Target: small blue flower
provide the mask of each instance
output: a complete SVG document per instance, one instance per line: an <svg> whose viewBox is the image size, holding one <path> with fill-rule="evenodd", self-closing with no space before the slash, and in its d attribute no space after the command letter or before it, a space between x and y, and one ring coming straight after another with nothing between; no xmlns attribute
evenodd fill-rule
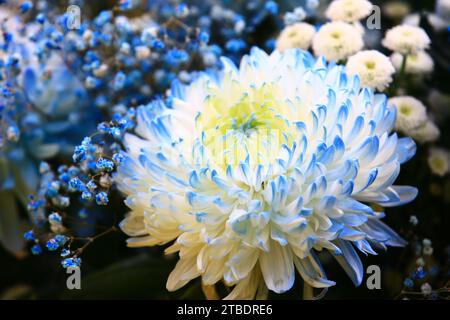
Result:
<svg viewBox="0 0 450 320"><path fill-rule="evenodd" d="M75 258L67 258L62 261L62 264L63 268L68 268L79 267L81 264L81 259L79 258L73 257Z"/></svg>
<svg viewBox="0 0 450 320"><path fill-rule="evenodd" d="M241 39L232 39L228 41L225 46L227 50L233 53L236 53L242 51L246 48L246 43Z"/></svg>
<svg viewBox="0 0 450 320"><path fill-rule="evenodd" d="M413 273L412 275L413 279L422 279L426 277L427 273L422 267L418 267Z"/></svg>
<svg viewBox="0 0 450 320"><path fill-rule="evenodd" d="M69 182L69 190L74 192L77 191L82 191L86 188L84 184L79 178L75 177L76 178L72 178Z"/></svg>
<svg viewBox="0 0 450 320"><path fill-rule="evenodd" d="M49 222L52 223L58 224L62 223L62 217L56 212L54 212L50 214L48 218Z"/></svg>
<svg viewBox="0 0 450 320"><path fill-rule="evenodd" d="M70 255L71 251L70 253L70 250L66 249L62 249L60 255L61 257L65 257L69 255Z"/></svg>
<svg viewBox="0 0 450 320"><path fill-rule="evenodd" d="M31 251L33 255L38 255L42 253L42 247L38 244L34 244L36 245L32 246Z"/></svg>
<svg viewBox="0 0 450 320"><path fill-rule="evenodd" d="M42 174L46 173L50 171L50 167L48 163L44 161L42 161L39 166L39 172Z"/></svg>
<svg viewBox="0 0 450 320"><path fill-rule="evenodd" d="M54 251L58 249L59 247L59 243L54 239L49 239L51 240L47 241L46 246L49 251Z"/></svg>
<svg viewBox="0 0 450 320"><path fill-rule="evenodd" d="M116 165L120 165L123 161L124 160L124 156L123 155L119 153L115 153L112 158L115 164L116 162Z"/></svg>
<svg viewBox="0 0 450 320"><path fill-rule="evenodd" d="M107 205L109 200L106 192L99 192L95 197L96 203L99 205Z"/></svg>
<svg viewBox="0 0 450 320"><path fill-rule="evenodd" d="M67 242L68 238L64 235L59 234L55 236L54 239L60 246L62 246Z"/></svg>
<svg viewBox="0 0 450 320"><path fill-rule="evenodd" d="M189 10L188 6L184 3L181 3L177 5L175 9L175 15L179 18L184 18L188 16L189 14Z"/></svg>
<svg viewBox="0 0 450 320"><path fill-rule="evenodd" d="M414 283L412 279L408 278L407 277L404 281L404 285L409 288L412 288L414 285Z"/></svg>
<svg viewBox="0 0 450 320"><path fill-rule="evenodd" d="M34 231L32 230L28 230L30 231L25 232L23 236L26 240L30 241L34 241L35 239Z"/></svg>
<svg viewBox="0 0 450 320"><path fill-rule="evenodd" d="M90 201L93 199L93 194L91 192L87 191L83 191L81 195L81 197L83 200Z"/></svg>
<svg viewBox="0 0 450 320"><path fill-rule="evenodd" d="M267 1L265 4L265 9L270 13L273 15L279 14L278 13L278 4L274 1Z"/></svg>
<svg viewBox="0 0 450 320"><path fill-rule="evenodd" d="M114 168L114 162L110 160L103 158L99 158L96 164L96 167L98 171L103 172L111 172Z"/></svg>
<svg viewBox="0 0 450 320"><path fill-rule="evenodd" d="M22 14L27 12L33 7L33 3L30 1L26 1L24 2L20 5L19 9Z"/></svg>
<svg viewBox="0 0 450 320"><path fill-rule="evenodd" d="M87 188L91 191L95 190L97 187L97 185L94 180L90 180L86 185Z"/></svg>
<svg viewBox="0 0 450 320"><path fill-rule="evenodd" d="M121 90L125 86L126 76L122 71L119 71L116 75L114 79L114 90Z"/></svg>

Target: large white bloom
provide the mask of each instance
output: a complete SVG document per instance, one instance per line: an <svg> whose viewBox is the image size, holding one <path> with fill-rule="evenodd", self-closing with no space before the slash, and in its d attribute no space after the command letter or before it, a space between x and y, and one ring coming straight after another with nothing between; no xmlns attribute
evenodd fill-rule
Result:
<svg viewBox="0 0 450 320"><path fill-rule="evenodd" d="M411 130L416 129L425 124L428 119L427 116L426 107L422 103L422 102L413 97L409 96L400 96L389 99L388 103L394 105L397 109L397 114L396 129L408 135Z"/></svg>
<svg viewBox="0 0 450 320"><path fill-rule="evenodd" d="M322 26L316 34L313 40L313 48L315 55L319 56L322 55L328 60L338 61L347 59L350 56L361 50L363 48L364 44L361 32L357 28L350 24L343 22L331 22Z"/></svg>
<svg viewBox="0 0 450 320"><path fill-rule="evenodd" d="M223 74L203 74L188 87L174 81L171 91L172 108L165 107L160 100L138 109L136 133L125 136L125 159L115 178L121 191L128 196L126 202L131 211L120 226L131 237L127 243L134 247L172 244L165 252L170 253L179 252L179 259L167 282L168 290L176 290L200 275L205 285L212 285L221 280L234 287L227 298L245 298L264 297L269 289L279 293L287 291L293 286L296 269L307 284L320 288L331 286L334 282L327 279L321 265L319 251L329 251L357 285L362 281L363 268L357 251L374 254L374 249L404 245L404 241L380 220L385 214L368 206L371 202L386 207L407 203L416 197L417 189L407 186L393 186L401 165L415 154L415 145L410 137L400 139L392 131L395 120L395 108L388 106L385 95L376 95L369 89L362 89L357 77L347 77L344 67L326 63L323 58L316 60L308 53L300 50L275 51L270 56L258 49L253 49L250 55L243 58L239 68L225 57Z"/></svg>
<svg viewBox="0 0 450 320"><path fill-rule="evenodd" d="M387 31L386 35L382 42L385 47L395 52L405 55L414 54L429 47L430 43L430 39L426 33L422 28L414 26L408 25L399 25Z"/></svg>
<svg viewBox="0 0 450 320"><path fill-rule="evenodd" d="M314 26L307 23L296 23L288 26L283 29L279 36L277 40L276 45L277 50L282 51L293 48L303 49L305 50L309 48L311 44L313 38L316 32Z"/></svg>
<svg viewBox="0 0 450 320"><path fill-rule="evenodd" d="M430 149L429 154L427 161L432 173L442 177L443 176L447 174L450 170L450 153L448 150L440 148L435 147Z"/></svg>
<svg viewBox="0 0 450 320"><path fill-rule="evenodd" d="M415 74L424 74L432 72L434 68L434 63L432 58L426 51L420 51L415 54L408 55L407 57L405 71L406 73ZM403 60L403 56L399 53L393 53L391 56L391 60L396 70L400 70L402 66Z"/></svg>
<svg viewBox="0 0 450 320"><path fill-rule="evenodd" d="M372 9L372 3L366 0L334 0L329 6L326 11L326 15L330 20L334 21L355 22L360 20L366 17L370 14Z"/></svg>
<svg viewBox="0 0 450 320"><path fill-rule="evenodd" d="M392 81L392 75L396 72L388 57L376 50L368 50L366 51L361 51L349 58L346 65L347 73L351 75L357 75L360 77L362 85L382 91L387 88Z"/></svg>

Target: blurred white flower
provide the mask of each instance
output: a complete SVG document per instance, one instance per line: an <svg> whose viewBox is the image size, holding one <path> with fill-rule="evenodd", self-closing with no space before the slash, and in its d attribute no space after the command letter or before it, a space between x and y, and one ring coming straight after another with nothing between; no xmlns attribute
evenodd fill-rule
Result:
<svg viewBox="0 0 450 320"><path fill-rule="evenodd" d="M415 26L407 25L399 25L387 31L386 35L382 42L383 46L395 52L405 55L414 54L429 47L430 43L430 39L426 33L423 29Z"/></svg>
<svg viewBox="0 0 450 320"><path fill-rule="evenodd" d="M346 67L348 74L353 75L359 75L362 85L382 91L387 88L392 81L392 76L395 70L388 57L376 50L368 50L364 51L361 51L349 58Z"/></svg>
<svg viewBox="0 0 450 320"><path fill-rule="evenodd" d="M353 22L358 21L368 16L371 12L373 6L370 1L364 0L336 0L331 3L326 11L326 15L330 20L334 21L338 21Z"/></svg>
<svg viewBox="0 0 450 320"><path fill-rule="evenodd" d="M443 19L447 21L449 21L450 19L450 0L438 0L436 3L436 14Z"/></svg>
<svg viewBox="0 0 450 320"><path fill-rule="evenodd" d="M411 9L409 4L403 1L393 1L386 3L383 7L383 13L388 17L394 19L401 19L407 15L409 14Z"/></svg>
<svg viewBox="0 0 450 320"><path fill-rule="evenodd" d="M415 74L423 74L432 72L434 68L434 63L432 58L426 51L420 51L415 54L408 55L407 57L405 71L406 73ZM391 56L392 63L398 72L401 68L403 60L403 56L399 53L393 53Z"/></svg>
<svg viewBox="0 0 450 320"><path fill-rule="evenodd" d="M424 125L421 126L416 129L411 130L408 134L409 135L416 141L423 144L428 142L432 142L437 140L438 139L440 135L440 131L439 129L433 121L429 120L427 120Z"/></svg>
<svg viewBox="0 0 450 320"><path fill-rule="evenodd" d="M432 288L430 284L429 283L425 283L421 286L421 290L424 295L430 295L432 292Z"/></svg>
<svg viewBox="0 0 450 320"><path fill-rule="evenodd" d="M450 93L444 93L438 90L431 88L429 91L427 99L427 104L430 108L433 114L438 114L439 118L435 119L436 124L444 123L450 116Z"/></svg>
<svg viewBox="0 0 450 320"><path fill-rule="evenodd" d="M364 44L360 31L350 24L343 22L331 22L322 26L313 39L313 48L315 55L319 56L322 55L328 60L332 60L337 61L345 59L359 51L363 48Z"/></svg>
<svg viewBox="0 0 450 320"><path fill-rule="evenodd" d="M309 48L312 42L312 40L316 32L314 26L310 25L311 24L300 22L302 23L296 23L288 26L283 29L278 38L276 44L276 50L282 51L293 48L305 49L305 50Z"/></svg>
<svg viewBox="0 0 450 320"><path fill-rule="evenodd" d="M450 153L448 150L440 148L435 147L430 149L429 154L427 161L432 173L441 177L447 174L450 170Z"/></svg>
<svg viewBox="0 0 450 320"><path fill-rule="evenodd" d="M425 124L427 120L427 116L426 109L422 102L413 97L409 96L398 96L400 97L395 97L388 100L388 103L395 106L397 110L396 128L404 133L408 135L412 130L416 129Z"/></svg>

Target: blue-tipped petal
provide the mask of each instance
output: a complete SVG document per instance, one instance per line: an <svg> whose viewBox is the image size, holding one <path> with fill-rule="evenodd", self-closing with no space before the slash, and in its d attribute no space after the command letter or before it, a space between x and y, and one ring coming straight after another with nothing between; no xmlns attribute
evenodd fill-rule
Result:
<svg viewBox="0 0 450 320"><path fill-rule="evenodd" d="M336 240L336 245L341 249L342 253L341 255L333 255L338 262L345 271L352 281L355 286L359 286L362 281L364 272L362 263L357 253L349 242L341 240Z"/></svg>

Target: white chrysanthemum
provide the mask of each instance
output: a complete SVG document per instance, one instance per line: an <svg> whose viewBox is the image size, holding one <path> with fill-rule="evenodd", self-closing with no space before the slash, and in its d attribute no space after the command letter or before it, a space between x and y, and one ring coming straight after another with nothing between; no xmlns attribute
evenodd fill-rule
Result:
<svg viewBox="0 0 450 320"><path fill-rule="evenodd" d="M449 20L450 22L450 0L438 0L436 3L436 14L440 17L448 22Z"/></svg>
<svg viewBox="0 0 450 320"><path fill-rule="evenodd" d="M405 71L406 73L415 74L424 74L432 72L434 68L434 63L432 58L426 51L420 51L415 54L408 55L407 57ZM404 56L399 53L394 53L390 56L392 63L397 71L401 69L403 61Z"/></svg>
<svg viewBox="0 0 450 320"><path fill-rule="evenodd" d="M388 99L388 103L393 105L396 107L397 111L396 129L403 132L403 133L408 134L411 130L416 129L421 126L425 124L428 118L427 117L426 107L424 106L422 102L413 97L409 96L401 96Z"/></svg>
<svg viewBox="0 0 450 320"><path fill-rule="evenodd" d="M403 55L407 55L414 54L425 49L429 47L430 43L430 39L426 33L422 28L414 26L408 25L399 25L387 31L386 35L382 42L385 47L395 52L397 52Z"/></svg>
<svg viewBox="0 0 450 320"><path fill-rule="evenodd" d="M283 29L279 36L277 40L276 45L277 50L282 51L293 48L297 48L306 50L310 47L313 38L316 32L314 26L307 23L296 23L288 26Z"/></svg>
<svg viewBox="0 0 450 320"><path fill-rule="evenodd" d="M357 285L361 282L364 272L357 250L375 255L374 248L404 245L404 241L380 219L385 215L371 208L370 202L386 207L404 204L415 198L417 189L405 186L393 186L401 165L415 154L415 145L411 138L399 138L392 131L395 120L395 108L388 106L385 95L375 95L369 88L362 89L357 77L347 77L344 67L326 63L323 58L316 60L308 52L297 50L276 51L269 56L259 49L253 49L250 55L243 58L238 69L229 59L223 58L224 69L222 74L202 74L187 87L175 80L170 91L172 104L169 109L159 100L137 110L136 134L126 134L124 159L115 178L121 191L127 195L126 204L132 209L120 226L131 238L127 243L134 247L172 244L165 252L179 254L179 261L167 280L168 290L176 290L200 275L204 285L213 285L221 280L234 288L227 297L244 299L267 296L267 289L280 293L288 290L294 285L296 269L304 281L314 287L321 288L333 285L326 277L317 253L326 249L333 255Z"/></svg>
<svg viewBox="0 0 450 320"><path fill-rule="evenodd" d="M427 161L430 168L432 172L433 173L441 177L447 174L450 170L450 152L447 150L440 148L436 148L436 147L430 149L429 154Z"/></svg>
<svg viewBox="0 0 450 320"><path fill-rule="evenodd" d="M371 12L373 6L370 1L364 0L334 0L329 6L326 11L326 15L330 20L334 21L355 22L360 20L368 16Z"/></svg>
<svg viewBox="0 0 450 320"><path fill-rule="evenodd" d="M424 124L417 128L409 131L408 133L412 138L420 143L425 144L423 143L433 142L439 139L440 135L440 131L439 129L433 121L429 120L427 120Z"/></svg>
<svg viewBox="0 0 450 320"><path fill-rule="evenodd" d="M387 88L392 81L392 75L396 72L388 57L376 50L368 50L366 51L361 51L349 58L346 65L347 73L351 75L359 75L362 85L382 91Z"/></svg>
<svg viewBox="0 0 450 320"><path fill-rule="evenodd" d="M358 30L358 29L350 24L343 22L331 22L322 26L316 34L313 40L313 49L316 56L324 56L327 60L336 61L344 60L362 49L364 45L362 35Z"/></svg>

